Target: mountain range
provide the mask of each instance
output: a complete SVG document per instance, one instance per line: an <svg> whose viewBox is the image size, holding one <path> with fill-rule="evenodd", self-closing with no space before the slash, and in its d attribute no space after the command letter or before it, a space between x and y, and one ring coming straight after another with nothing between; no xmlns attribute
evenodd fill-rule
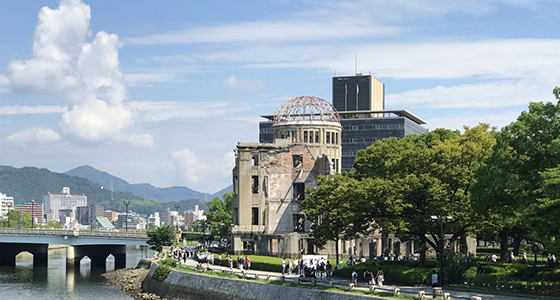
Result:
<svg viewBox="0 0 560 300"><path fill-rule="evenodd" d="M215 197L221 197L223 194L232 190L232 186L231 185L214 194L202 193L183 186L175 186L164 188L159 188L147 183L135 184L131 184L120 178L106 172L100 171L88 165L84 165L65 172L64 174L88 179L101 185L106 189L109 189L115 191L128 192L146 199L153 199L162 202L179 201L187 199L194 199L209 200Z"/></svg>
<svg viewBox="0 0 560 300"><path fill-rule="evenodd" d="M22 204L34 199L41 203L46 192L61 192L63 187L69 187L72 193L84 193L88 198L88 203L104 206L104 210L125 211L125 207L122 200L132 200L129 209L138 213L147 215L159 211L168 209L175 210L176 205L180 206L180 211L193 210L196 204L203 210L207 210L206 200L215 197L220 197L231 189L231 186L215 194L207 194L198 192L185 187L158 188L148 184L130 184L124 180L105 172L99 171L89 166L83 166L64 173L56 173L43 168L28 167L18 168L7 166L0 166L0 192L14 198L14 204ZM109 189L113 180L113 192ZM94 179L88 179L86 175ZM154 199L145 199L149 197Z"/></svg>

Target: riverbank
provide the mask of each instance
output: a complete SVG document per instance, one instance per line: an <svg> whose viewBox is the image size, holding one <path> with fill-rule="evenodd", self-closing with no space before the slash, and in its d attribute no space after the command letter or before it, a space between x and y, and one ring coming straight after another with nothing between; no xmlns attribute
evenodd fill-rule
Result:
<svg viewBox="0 0 560 300"><path fill-rule="evenodd" d="M107 278L111 281L108 285L120 288L121 290L129 296L137 300L167 300L157 295L150 293L146 293L142 292L142 281L147 277L145 276L149 273L149 269L135 268L131 268L127 269L120 269L103 274Z"/></svg>

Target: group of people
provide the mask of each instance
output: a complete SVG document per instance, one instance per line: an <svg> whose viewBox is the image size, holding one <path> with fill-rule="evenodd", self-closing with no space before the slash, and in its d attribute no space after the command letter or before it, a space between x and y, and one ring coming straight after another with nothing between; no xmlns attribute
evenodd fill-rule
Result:
<svg viewBox="0 0 560 300"><path fill-rule="evenodd" d="M370 286L376 285L381 286L385 283L383 270L380 267L375 276L373 276L373 274L369 267L370 266L367 266L364 271L363 278L364 276L364 281L366 286ZM355 269L352 273L352 282L356 287L358 284L358 275Z"/></svg>
<svg viewBox="0 0 560 300"><path fill-rule="evenodd" d="M324 277L327 279L331 279L333 275L333 266L326 258L322 257L319 259L307 259L307 258L299 260L297 258L292 261L283 257L281 267L282 265L282 275L290 275L295 274L301 277L313 277L321 279Z"/></svg>
<svg viewBox="0 0 560 300"><path fill-rule="evenodd" d="M245 270L250 270L251 263L248 255L246 255L244 259L243 256L239 256L236 262L237 262L237 268L242 271ZM231 255L229 255L228 260L229 268L232 269L233 269L233 259Z"/></svg>

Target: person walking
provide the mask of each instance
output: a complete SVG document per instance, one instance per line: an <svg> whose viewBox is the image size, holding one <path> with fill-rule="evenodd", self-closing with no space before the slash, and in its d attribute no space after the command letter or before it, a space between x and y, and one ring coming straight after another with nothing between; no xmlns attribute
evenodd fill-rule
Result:
<svg viewBox="0 0 560 300"><path fill-rule="evenodd" d="M384 274L382 269L380 267L376 275L376 280L379 287L383 286L384 282Z"/></svg>
<svg viewBox="0 0 560 300"><path fill-rule="evenodd" d="M433 270L432 279L432 287L437 287L438 285L438 275L436 271L437 270Z"/></svg>
<svg viewBox="0 0 560 300"><path fill-rule="evenodd" d="M358 275L356 271L354 270L352 273L352 284L354 284L354 287L357 287L357 281Z"/></svg>
<svg viewBox="0 0 560 300"><path fill-rule="evenodd" d="M371 283L372 278L372 274L368 266L367 266L364 271L364 277L366 286L369 286Z"/></svg>
<svg viewBox="0 0 560 300"><path fill-rule="evenodd" d="M245 266L246 270L250 270L250 264L251 266L250 261L250 260L248 256L249 255L246 255L245 264Z"/></svg>
<svg viewBox="0 0 560 300"><path fill-rule="evenodd" d="M297 258L295 259L294 260L294 272L295 274L299 274L299 262Z"/></svg>
<svg viewBox="0 0 560 300"><path fill-rule="evenodd" d="M332 266L330 262L331 261L327 261L326 270L327 270L326 272L327 280L330 280L331 279L333 275Z"/></svg>
<svg viewBox="0 0 560 300"><path fill-rule="evenodd" d="M282 275L285 275L286 263L285 258L283 258L282 261Z"/></svg>
<svg viewBox="0 0 560 300"><path fill-rule="evenodd" d="M231 270L233 267L233 260L231 255L229 255L228 259L229 269Z"/></svg>

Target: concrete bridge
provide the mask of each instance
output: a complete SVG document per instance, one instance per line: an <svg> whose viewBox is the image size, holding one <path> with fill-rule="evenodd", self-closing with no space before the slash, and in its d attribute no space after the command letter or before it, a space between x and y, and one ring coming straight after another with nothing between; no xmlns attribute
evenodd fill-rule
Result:
<svg viewBox="0 0 560 300"><path fill-rule="evenodd" d="M34 266L48 266L48 245L53 244L68 245L67 252L67 266L79 266L81 259L87 256L91 259L91 263L92 267L105 267L106 258L111 254L115 257L115 268L124 268L126 265L126 245L132 245L147 246L146 242L148 238L145 231L140 231L134 230L117 232L113 231L83 230L22 229L0 228L0 266L15 266L15 256L24 251L27 251L33 254L33 262Z"/></svg>

